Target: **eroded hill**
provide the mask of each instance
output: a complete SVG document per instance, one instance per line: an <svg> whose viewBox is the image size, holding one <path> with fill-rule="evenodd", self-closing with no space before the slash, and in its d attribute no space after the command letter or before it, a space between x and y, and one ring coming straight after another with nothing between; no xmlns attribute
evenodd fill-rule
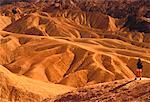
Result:
<svg viewBox="0 0 150 102"><path fill-rule="evenodd" d="M63 8L60 2L50 4L50 8L48 10L54 9L53 13L44 8L45 3L40 3L29 5L31 3L18 3L18 8L16 8L16 15L11 11L14 5L6 5L9 7L8 12L5 12L6 8L0 8L2 14L0 17L0 63L1 67L0 74L1 93L2 101L31 101L56 101L85 100L85 101L89 100L93 101L98 100L100 101L104 99L114 101L116 101L116 97L121 102L124 93L127 98L126 102L129 99L136 102L136 99L147 100L149 96L148 91L142 91L145 90L149 90L149 81L135 81L126 85L123 83L135 77L136 63L138 58L141 58L143 65L143 77L150 77L150 49L149 18L144 17L130 16L120 19L103 14L99 12L83 10L76 6L75 2L71 0L67 3L73 8ZM108 86L111 90L119 85L124 85L118 92L109 92ZM101 90L93 85L89 90L88 85L92 85L100 83L100 87L105 90ZM112 81L126 79L123 81L112 82ZM140 87L144 87L146 89L140 90ZM72 90L76 90L72 92L65 94L64 93L72 91ZM38 86L42 86L38 90ZM53 6L59 7L57 9ZM56 96L61 95L63 96L56 97ZM48 7L48 3L45 7Z"/></svg>
<svg viewBox="0 0 150 102"><path fill-rule="evenodd" d="M2 36L1 37L1 51L3 51L1 54L1 61L0 63L10 70L12 72L20 75L24 75L35 79L47 82L59 83L62 84L77 87L83 86L88 84L92 84L102 82L110 81L127 78L134 78L134 72L136 65L137 56L141 58L143 62L144 66L144 70L143 74L145 77L149 77L149 62L150 58L149 56L150 50L146 48L141 48L119 40L106 38L100 39L96 39L86 38L82 39L74 38L52 37L38 36L40 37L35 36L19 35L20 34L9 33L1 31Z"/></svg>
<svg viewBox="0 0 150 102"><path fill-rule="evenodd" d="M65 37L82 38L88 38L99 37L101 36L97 33L100 32L102 31L100 30L107 31L116 31L117 29L116 25L115 24L115 19L114 19L109 16L101 14L87 13L79 11L73 11L75 12L68 10L67 11L54 13L50 14L50 15L46 13L36 14L36 13L25 16L22 18L13 23L4 29L6 31L12 32L15 33L21 33L35 35L44 35L48 34L50 36L60 36ZM101 20L102 19L104 20Z"/></svg>

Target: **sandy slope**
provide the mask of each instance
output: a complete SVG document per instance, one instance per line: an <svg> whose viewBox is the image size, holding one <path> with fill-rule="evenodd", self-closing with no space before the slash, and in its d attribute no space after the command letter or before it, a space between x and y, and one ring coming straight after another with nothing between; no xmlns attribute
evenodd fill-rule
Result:
<svg viewBox="0 0 150 102"><path fill-rule="evenodd" d="M0 14L0 30L4 29L6 27L10 24L11 24L11 18L9 17L1 16Z"/></svg>
<svg viewBox="0 0 150 102"><path fill-rule="evenodd" d="M2 100L6 99L8 101L17 102L15 101L24 102L30 101L34 102L43 100L48 97L50 97L51 98L61 94L63 94L72 90L74 90L74 88L61 85L49 83L45 83L43 82L30 79L23 76L19 76L12 73L5 68L6 67L0 66L0 88L1 86L0 94L1 96L0 101L2 102Z"/></svg>

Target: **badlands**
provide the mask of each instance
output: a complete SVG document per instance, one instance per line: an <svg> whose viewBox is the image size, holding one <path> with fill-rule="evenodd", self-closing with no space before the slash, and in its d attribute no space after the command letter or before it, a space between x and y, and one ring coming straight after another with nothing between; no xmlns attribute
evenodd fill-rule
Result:
<svg viewBox="0 0 150 102"><path fill-rule="evenodd" d="M14 2L12 0L11 4L4 3L0 0L0 57L0 102L76 102L84 101L91 102L150 102L150 24L149 12L150 2L147 0L141 2L129 0L113 1L100 1L102 2L91 0L87 1L69 0L54 0L34 2ZM143 66L143 76L142 80L134 80L137 60L139 58L141 58ZM124 11L121 12L114 7L121 6Z"/></svg>

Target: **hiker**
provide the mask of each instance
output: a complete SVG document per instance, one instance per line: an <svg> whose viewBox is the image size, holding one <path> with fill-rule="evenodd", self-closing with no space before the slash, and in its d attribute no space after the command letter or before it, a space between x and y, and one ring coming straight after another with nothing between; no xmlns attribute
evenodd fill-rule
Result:
<svg viewBox="0 0 150 102"><path fill-rule="evenodd" d="M142 69L143 67L141 59L139 58L137 62L136 77L135 80L137 80L137 78L140 78L141 81L142 73Z"/></svg>
<svg viewBox="0 0 150 102"><path fill-rule="evenodd" d="M17 14L17 9L15 8L13 8L12 11L13 14Z"/></svg>

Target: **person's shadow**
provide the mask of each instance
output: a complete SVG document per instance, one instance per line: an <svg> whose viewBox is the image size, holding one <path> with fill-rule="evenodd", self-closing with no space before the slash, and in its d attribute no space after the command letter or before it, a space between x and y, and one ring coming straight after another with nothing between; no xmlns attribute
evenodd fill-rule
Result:
<svg viewBox="0 0 150 102"><path fill-rule="evenodd" d="M108 91L111 92L116 92L117 90L118 89L119 89L128 84L136 80L131 80L127 82L116 87Z"/></svg>

